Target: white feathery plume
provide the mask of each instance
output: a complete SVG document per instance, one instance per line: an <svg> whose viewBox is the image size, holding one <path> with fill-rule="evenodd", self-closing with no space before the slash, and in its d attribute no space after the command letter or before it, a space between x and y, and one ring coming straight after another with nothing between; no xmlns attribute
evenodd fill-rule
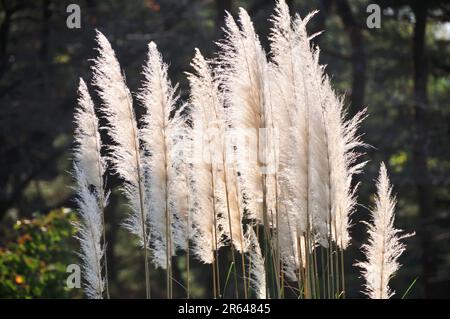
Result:
<svg viewBox="0 0 450 319"><path fill-rule="evenodd" d="M214 217L215 210L213 201L214 195L211 183L212 178L210 169L207 164L194 164L191 173L193 182L190 186L192 214L191 213L192 227L192 252L197 259L205 263L210 264L214 262L215 257L214 252L222 242L220 238L219 232L216 226L217 222Z"/></svg>
<svg viewBox="0 0 450 319"><path fill-rule="evenodd" d="M290 225L280 224L280 241L287 244L296 236L300 237L307 231L313 230L315 240L300 250L301 257L297 264L296 247L299 243L294 240L293 249L288 249L281 243L281 256L284 263L284 270L288 277L292 278L297 265L304 261L305 250L314 249L316 242L327 248L332 238L340 248L345 249L349 242L350 217L356 204L356 186L352 187L352 176L360 172L365 163L355 163L360 154L354 149L365 145L356 132L365 115L365 110L347 121L342 102L332 89L323 67L319 63L319 49L311 47L310 40L318 34L308 36L306 25L316 12L311 13L304 19L298 16L291 22L289 9L284 0L279 0L272 20L274 24L270 37L272 58L271 69L274 75L270 77L275 84L272 90L280 106L278 123L289 123L288 128L280 128L280 171L279 175L281 203L284 208L280 210L280 218ZM297 220L296 229L292 228L293 220Z"/></svg>
<svg viewBox="0 0 450 319"><path fill-rule="evenodd" d="M83 272L85 281L84 286L85 293L89 298L102 299L105 283L102 274L102 259L104 255L104 249L101 244L102 232L103 232L102 215L96 195L89 190L90 184L88 182L89 177L87 177L86 172L79 167L75 165L74 174L77 181L77 193L78 197L76 201L82 221L76 225L78 229L77 239L79 240L81 248L80 254L82 261Z"/></svg>
<svg viewBox="0 0 450 319"><path fill-rule="evenodd" d="M178 98L175 93L176 87L172 87L167 73L168 67L163 61L155 43L151 42L148 46L149 51L143 73L145 78L138 97L146 111L142 118L142 125L140 136L147 154L144 160L147 194L150 204L150 225L151 241L154 251L152 258L155 265L166 269L170 268L170 259L175 253L175 246L172 227L173 221L180 218L179 214L185 213L187 193L186 181L180 181L179 177L182 161L181 163L183 137L186 131L185 119L181 115L182 110L178 110L171 119L171 112L175 110L175 104Z"/></svg>
<svg viewBox="0 0 450 319"><path fill-rule="evenodd" d="M306 30L307 23L317 12L312 12L303 19L297 15L292 23L287 4L284 0L278 0L272 20L273 26L270 37L272 61L270 78L274 84L272 91L279 109L274 115L278 116L277 123L288 123L287 127L280 127L280 154L279 195L282 208L279 211L280 225L279 234L281 257L286 275L292 279L300 263L305 263L305 247L298 249L298 239L311 229L315 235L315 240L323 246L328 247L330 235L343 250L349 243L350 216L356 203L356 186L352 188L352 175L359 173L365 163L357 164L356 160L360 154L355 152L355 148L364 145L356 131L364 117L365 111L360 112L353 118L347 121L342 102L336 95L324 73L324 68L319 63L319 50L311 47L310 40L318 34L309 37ZM312 242L308 250L316 245Z"/></svg>
<svg viewBox="0 0 450 319"><path fill-rule="evenodd" d="M217 128L217 121L221 120L218 116L220 102L219 97L215 92L217 88L209 69L200 53L196 52L193 64L197 74L188 74L191 90L190 102L191 106L190 115L192 119L193 148L192 179L191 189L192 199L193 245L192 250L197 259L205 263L213 263L215 258L215 251L224 245L225 230L229 229L228 224L227 203L225 197L225 185L218 169L219 164L223 161L222 155L221 136Z"/></svg>
<svg viewBox="0 0 450 319"><path fill-rule="evenodd" d="M128 200L131 211L124 223L126 229L137 236L144 251L144 261L146 285L146 297L150 299L150 287L148 261L148 247L149 233L147 229L148 223L149 202L144 189L145 179L140 148L137 123L131 95L121 71L119 63L108 40L101 32L97 31L96 38L98 46L98 56L94 59L93 72L93 83L97 88L98 93L103 101L101 109L107 121L107 131L114 144L109 146L110 156L113 172L119 176L123 181L122 191Z"/></svg>
<svg viewBox="0 0 450 319"><path fill-rule="evenodd" d="M190 101L192 116L196 130L196 138L195 142L197 146L202 146L202 150L197 153L204 155L195 163L202 165L199 161L204 161L211 164L210 168L214 177L214 191L216 211L219 223L218 227L222 228L226 236L233 240L233 244L238 251L243 251L245 246L242 224L243 213L240 209L238 193L237 194L236 176L233 167L229 162L233 154L231 148L228 144L227 127L224 111L222 97L219 92L218 84L207 61L203 57L197 48L191 66L195 69L195 74L187 73L191 89L191 97Z"/></svg>
<svg viewBox="0 0 450 319"><path fill-rule="evenodd" d="M214 179L212 174L210 165L204 162L193 163L190 178L192 182L190 186L191 202L190 206L192 210L191 218L192 222L192 253L197 259L205 263L210 264L214 262L215 258L215 250L224 245L221 228L217 227L219 221L217 217L215 203L215 196L213 184ZM197 129L194 123L194 135L198 135L197 130L203 131L203 128Z"/></svg>
<svg viewBox="0 0 450 319"><path fill-rule="evenodd" d="M130 92L122 75L119 63L109 42L101 32L97 31L96 39L98 46L98 57L94 60L93 73L93 84L98 88L98 92L103 101L101 109L107 120L107 131L114 143L110 147L110 158L113 170L124 182L123 191L129 202L131 213L125 221L124 227L139 238L141 245L145 246L148 240L148 236L146 231L147 217L146 209L148 204L144 192L144 176L142 168L138 136L138 129Z"/></svg>
<svg viewBox="0 0 450 319"><path fill-rule="evenodd" d="M247 241L248 249L248 253L250 280L250 285L256 294L257 299L265 299L267 290L266 285L266 275L264 258L263 258L258 240L253 228L249 225L247 229L246 237Z"/></svg>
<svg viewBox="0 0 450 319"><path fill-rule="evenodd" d="M178 249L184 250L188 252L189 248L189 241L192 236L191 231L192 225L192 221L190 216L191 212L191 195L189 192L192 182L191 177L192 164L191 160L193 155L192 142L192 130L188 125L187 118L181 114L187 106L183 105L180 110L176 112L175 117L183 117L183 122L179 122L179 128L176 132L177 136L175 137L176 143L173 144L173 148L171 153L172 161L172 168L174 171L174 181L172 184L176 185L177 194L175 194L174 203L172 206L173 214L172 226L173 242L174 246Z"/></svg>
<svg viewBox="0 0 450 319"><path fill-rule="evenodd" d="M105 242L102 246L102 237L104 228L103 221L103 209L106 205L107 197L104 192L103 177L106 165L104 160L101 156L101 142L98 127L98 120L94 111L94 105L84 81L80 78L78 101L78 107L75 112L75 122L76 126L74 135L76 144L74 148L74 176L77 183L76 190L77 196L76 200L81 220L77 225L78 230L77 239L79 240L81 248L80 256L82 260L83 273L85 281L84 288L86 294L89 298L102 299L105 286L105 280L102 275L102 263L105 252L104 248Z"/></svg>
<svg viewBox="0 0 450 319"><path fill-rule="evenodd" d="M320 87L316 77L322 75L322 70L317 68L317 51L312 51L306 29L306 24L317 12L311 13L303 19L297 16L293 23L286 2L282 0L277 2L274 14L271 19L273 25L270 36L272 63L270 64L273 100L277 110L274 114L276 118L275 122L280 123L279 132L280 136L279 163L280 168L278 173L279 189L279 225L277 230L281 259L285 275L292 280L298 280L297 271L301 265L306 267L306 253L314 249L317 239L324 247L328 245L329 230L328 226L329 218L328 174L326 156L327 145L319 91ZM312 231L316 236L306 243L305 236Z"/></svg>
<svg viewBox="0 0 450 319"><path fill-rule="evenodd" d="M361 171L365 163L355 163L360 155L354 149L365 145L356 132L365 116L366 110L360 112L350 119L346 121L346 114L343 108L343 101L334 92L324 71L324 67L319 64L319 52L318 48L311 50L308 43L315 35L308 37L306 30L306 24L316 12L312 12L303 20L297 16L293 24L293 30L298 39L293 43L297 42L307 67L304 72L308 77L308 83L310 88L306 94L309 112L308 118L309 144L310 155L309 159L310 191L308 195L313 227L316 231L317 240L324 246L328 246L327 239L332 231L332 238L340 248L345 249L348 245L350 237L348 230L350 226L350 217L356 204L356 195L357 185L352 187L353 176Z"/></svg>
<svg viewBox="0 0 450 319"><path fill-rule="evenodd" d="M240 7L239 16L240 30L232 16L228 13L225 19L225 39L217 44L222 49L218 62L219 68L218 72L220 83L223 88L227 115L233 130L242 137L236 145L237 170L240 175L238 179L242 203L247 211L247 217L263 222L263 179L262 168L259 164L260 159L264 161L270 156L269 151L274 149L270 147L272 142L270 133L266 134L264 140L259 138L260 128L268 129L273 120L267 97L267 84L265 80L267 69L267 61L264 53L247 12ZM274 190L267 190L266 195L267 211L275 210Z"/></svg>
<svg viewBox="0 0 450 319"><path fill-rule="evenodd" d="M357 132L360 124L366 116L366 109L359 112L353 117L347 120L347 115L343 108L343 99L338 97L331 87L328 77L324 79L322 92L326 103L323 112L328 141L328 155L330 166L330 189L332 225L332 233L333 239L340 248L344 249L348 246L350 239L349 231L350 225L350 217L355 208L356 202L356 192L358 185L352 186L352 180L354 175L360 173L366 162L356 163L361 154L354 149L365 146Z"/></svg>
<svg viewBox="0 0 450 319"><path fill-rule="evenodd" d="M100 152L102 145L99 130L98 120L94 110L94 104L89 93L87 86L83 79L80 78L78 93L78 107L74 115L76 124L75 137L76 144L74 156L79 167L82 167L86 175L87 181L90 184L95 187L96 192L100 193L103 189L103 176L105 172L106 165L105 161L101 156Z"/></svg>
<svg viewBox="0 0 450 319"><path fill-rule="evenodd" d="M287 128L280 128L280 197L285 207L285 213L289 219L297 221L290 223L298 229L290 231L295 235L299 236L312 229L318 242L324 246L328 246L329 228L329 172L327 158L327 143L322 113L321 80L323 72L322 68L318 63L318 50L310 48L310 38L306 31L306 25L316 12L311 13L302 20L298 15L292 23L287 4L282 0L277 2L275 13L272 19L274 25L270 36L274 75L272 80L275 84L273 91L279 106L279 123L288 123Z"/></svg>
<svg viewBox="0 0 450 319"><path fill-rule="evenodd" d="M297 244L298 233L295 225L295 221L289 213L287 206L283 203L278 210L279 217L277 228L277 233L279 244L280 254L282 265L282 269L286 277L293 281L297 281L298 280L296 272L300 265L298 252L299 252Z"/></svg>
<svg viewBox="0 0 450 319"><path fill-rule="evenodd" d="M395 292L390 289L389 282L396 272L400 267L398 259L405 249L405 245L400 241L414 234L406 234L400 235L401 230L394 228L396 197L392 195L392 187L390 183L384 163L381 163L379 175L377 182L377 193L375 201L375 208L371 211L372 219L371 224L367 223L369 238L368 243L361 246L364 252L367 260L363 262L359 262L355 265L362 269L362 275L366 281L364 293L372 299L387 299L393 296Z"/></svg>
<svg viewBox="0 0 450 319"><path fill-rule="evenodd" d="M307 70L308 74L308 87L306 97L308 108L308 149L309 153L308 160L308 178L309 182L308 205L308 209L311 219L311 225L313 229L316 242L327 248L329 244L331 215L330 188L330 166L328 150L328 142L327 133L323 117L324 100L322 90L323 68L319 63L319 50L316 48L308 57L308 66ZM297 25L304 29L305 26L297 21ZM301 31L296 34L302 34Z"/></svg>
<svg viewBox="0 0 450 319"><path fill-rule="evenodd" d="M302 20L300 16L296 18L293 25L294 32L297 36L299 45L304 55L307 67L305 73L308 77L309 89L306 96L308 107L309 158L308 171L310 183L308 197L309 201L308 208L311 212L313 229L315 229L317 241L323 246L328 246L328 239L331 231L332 237L343 250L347 247L349 240L348 229L350 225L349 219L356 203L355 194L357 187L351 187L353 175L359 173L365 163L356 164L355 162L359 155L353 149L364 145L356 131L364 117L365 111L360 112L353 118L346 121L342 102L331 88L329 81L324 72L324 67L319 64L319 52L317 48L311 51L309 44L310 39L316 35L308 37L306 30L306 23L314 13Z"/></svg>
<svg viewBox="0 0 450 319"><path fill-rule="evenodd" d="M278 211L279 217L279 223L277 231L281 257L284 272L291 280L295 280L295 273L299 266L299 260L297 243L298 237L307 231L308 187L308 162L306 154L308 154L308 133L305 94L305 69L303 61L304 52L302 52L291 26L291 19L288 6L284 1L277 1L275 12L271 20L273 24L270 36L272 62L270 66L273 100L278 102L274 106L277 110L275 114L277 123L284 124L279 126L280 141L279 146L279 169L278 174L280 207Z"/></svg>

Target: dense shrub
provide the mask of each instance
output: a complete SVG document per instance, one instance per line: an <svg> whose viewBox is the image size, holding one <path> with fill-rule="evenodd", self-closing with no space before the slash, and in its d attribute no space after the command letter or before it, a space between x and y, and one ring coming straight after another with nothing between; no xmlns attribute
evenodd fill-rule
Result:
<svg viewBox="0 0 450 319"><path fill-rule="evenodd" d="M73 241L74 229L71 225L76 215L67 209L57 209L44 216L38 216L33 219L18 220L14 226L14 237L6 243L4 247L0 247L0 298L65 298L74 296L66 286L66 268L68 264L75 262L75 257L73 253Z"/></svg>

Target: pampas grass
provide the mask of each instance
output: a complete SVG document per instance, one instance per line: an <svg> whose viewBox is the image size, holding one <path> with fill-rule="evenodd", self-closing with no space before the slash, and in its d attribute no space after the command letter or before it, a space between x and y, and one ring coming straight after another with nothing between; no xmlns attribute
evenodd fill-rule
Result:
<svg viewBox="0 0 450 319"><path fill-rule="evenodd" d="M185 127L183 118L179 110L172 119L170 113L175 110L175 105L177 98L175 92L177 87L172 87L167 75L167 65L163 63L162 57L153 41L148 45L148 55L146 64L143 72L145 79L138 97L146 111L142 119L143 124L139 134L147 154L143 160L143 164L146 177L146 187L149 204L150 243L153 248L153 261L156 266L166 269L167 275L167 289L168 297L171 297L171 273L172 269L171 260L175 252L175 245L172 227L174 220L180 220L182 224L185 219L182 215L186 212L187 199L186 195L187 187L184 181L179 182L177 176L183 174L180 162L177 168L174 164L181 154L175 150L178 144L182 143ZM178 246L185 246L178 241Z"/></svg>
<svg viewBox="0 0 450 319"><path fill-rule="evenodd" d="M194 165L196 169L204 168L210 171L211 183L207 187L215 205L211 211L216 217L212 219L216 225L210 228L215 230L213 238L218 238L220 242L216 243L214 252L222 245L221 238L229 238L234 266L234 275L236 291L238 297L237 284L236 258L235 249L243 255L246 249L243 228L243 212L238 193L237 178L234 166L229 164L234 152L231 148L227 136L227 121L224 106L223 96L219 90L219 84L214 75L210 65L201 54L197 48L191 65L196 73L187 73L191 89L190 108L194 129L194 142L196 146L200 146L197 154L202 154L201 158L197 158ZM200 248L196 249L197 255L205 262L210 262L211 258L205 257ZM202 240L202 232L199 228L198 235L194 236L194 242ZM196 213L195 218L200 221L202 213Z"/></svg>
<svg viewBox="0 0 450 319"><path fill-rule="evenodd" d="M128 200L131 211L124 223L124 227L139 238L140 244L144 251L144 256L146 291L146 297L150 298L150 287L148 263L148 249L149 233L147 227L150 208L148 199L145 190L145 179L142 155L140 148L138 128L131 95L121 71L119 63L109 42L101 32L97 31L98 57L94 60L93 71L93 84L97 87L97 91L103 102L100 108L107 121L107 131L114 144L109 145L110 157L113 172L119 176L123 181L122 191Z"/></svg>
<svg viewBox="0 0 450 319"><path fill-rule="evenodd" d="M190 297L190 254L201 263L211 264L213 294L215 298L226 297L229 277L233 270L235 296L266 298L284 298L288 292L299 298L346 298L344 251L351 243L351 217L356 208L358 184L354 179L367 163L360 160L365 144L358 130L367 113L366 108L350 118L346 112L343 98L333 88L323 66L319 62L319 48L312 45L306 26L316 11L303 18L297 15L292 18L284 0L278 0L271 20L270 53L264 52L247 11L240 9L237 21L227 12L223 39L217 42L219 54L209 61L196 49L187 78L190 86L189 100L180 102L168 76L168 69L154 42L148 44L148 57L143 69L144 80L136 97L145 112L140 119L136 117L131 96L110 43L101 33L97 32L98 54L93 66L93 83L102 102L98 110L107 122L106 129L113 142L107 146L111 171L123 180L122 190L129 203L130 213L124 222L124 227L139 238L145 257L146 296L150 298L149 258L156 267L165 268L167 298L173 298L172 261L186 257L187 297ZM102 268L105 241L102 217L106 199L103 182L106 161L100 156L101 143L93 105L83 81L80 85L80 107L76 114L75 177L77 181L78 203L82 220L79 237L82 247L87 297L102 297L105 283ZM365 293L372 298L388 298L394 295L387 284L399 267L398 258L406 247L399 241L404 238L393 226L395 203L384 165L381 166L376 207L372 213L373 221L368 230L369 242L362 247L368 261L358 263L366 280ZM224 286L224 271L219 266L219 257L229 245L232 259ZM235 269L240 253L242 270Z"/></svg>
<svg viewBox="0 0 450 319"><path fill-rule="evenodd" d="M374 209L371 211L372 215L372 219L371 224L367 223L369 239L367 243L361 247L366 256L366 261L355 264L361 268L362 275L366 282L364 291L363 292L372 299L387 299L392 297L395 293L389 286L389 282L400 267L398 259L405 250L405 245L401 240L414 234L399 234L403 231L394 228L396 197L392 195L392 187L390 183L385 165L382 163L380 167L379 176L377 180L377 192Z"/></svg>
<svg viewBox="0 0 450 319"><path fill-rule="evenodd" d="M75 113L75 139L76 145L74 149L74 177L76 181L77 204L82 221L76 225L78 229L77 237L80 243L81 249L80 256L82 260L85 283L85 292L88 297L98 299L103 298L104 288L109 299L107 275L107 266L105 250L106 243L105 239L104 208L107 203L108 193L105 194L103 179L105 172L106 164L104 159L101 155L101 143L97 118L94 111L94 105L84 81L80 79L78 94L78 107ZM105 268L105 275L103 275L103 264Z"/></svg>
<svg viewBox="0 0 450 319"><path fill-rule="evenodd" d="M193 161L194 182L193 197L195 208L193 219L194 224L200 224L204 223L203 227L196 228L193 239L195 247L194 254L202 261L206 263L212 263L215 258L213 253L224 245L224 235L230 233L228 222L230 215L236 213L229 203L232 199L227 197L225 174L223 130L224 129L222 103L218 94L218 89L207 63L197 49L192 64L196 74L187 74L191 87L190 108L190 115L193 127L193 147L197 155ZM202 246L205 239L213 244L211 250L203 251ZM234 210L238 207L234 205Z"/></svg>

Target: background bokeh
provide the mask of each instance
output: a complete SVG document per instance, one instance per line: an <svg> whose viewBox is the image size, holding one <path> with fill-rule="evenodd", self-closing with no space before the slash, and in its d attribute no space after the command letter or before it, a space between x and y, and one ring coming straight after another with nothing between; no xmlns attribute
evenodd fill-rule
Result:
<svg viewBox="0 0 450 319"><path fill-rule="evenodd" d="M96 27L107 36L116 52L131 90L135 93L142 79L141 70L149 40L155 41L169 65L172 82L179 82L182 101L187 99L187 83L185 75L196 46L208 57L212 57L216 49L214 42L222 36L224 9L236 14L239 5L246 8L252 17L263 44L268 49L269 18L275 1L201 0L107 0L0 0L0 298L50 297L82 297L81 290L65 288L65 265L77 262L71 224L75 217L70 173L74 107L79 76L90 81L90 60L96 55L94 39ZM321 58L338 92L345 93L351 115L367 105L370 114L363 126L364 139L370 146L365 157L369 162L364 172L358 179L361 183L358 210L353 217L354 221L352 247L347 251L346 274L349 281L347 297L361 298L361 281L353 263L362 257L358 249L366 237L363 220L368 220L368 209L373 203L374 183L380 161L386 162L398 201L396 226L409 232L415 230L417 235L407 240L407 251L401 258L402 268L391 283L399 298L416 279L408 298L446 298L450 297L449 122L450 77L450 4L443 0L359 0L289 0L290 10L303 16L315 9L321 10L309 24L309 32L325 31L313 41L321 47ZM116 188L120 181L108 177L108 186L114 189L107 214L108 255L112 296L119 298L144 297L142 257L131 236L119 226L128 209ZM197 298L211 296L211 269L192 260L192 295ZM381 28L369 29L366 24L368 3L378 3L381 8ZM78 3L81 9L81 29L68 29L66 8L71 3ZM152 292L154 297L165 297L163 272L153 270L152 275ZM174 275L181 283L185 278L185 257L176 258ZM228 270L228 255L225 249L221 258L221 269ZM185 296L183 288L174 284L176 298Z"/></svg>

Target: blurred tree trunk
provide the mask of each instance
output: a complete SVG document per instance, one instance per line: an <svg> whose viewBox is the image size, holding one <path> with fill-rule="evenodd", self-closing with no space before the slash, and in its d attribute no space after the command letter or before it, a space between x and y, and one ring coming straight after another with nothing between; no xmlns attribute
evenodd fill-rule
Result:
<svg viewBox="0 0 450 319"><path fill-rule="evenodd" d="M0 24L0 79L2 78L5 72L7 64L8 59L7 54L9 35L11 23L11 11L7 8L4 0L0 1L1 9L3 13L3 18ZM1 169L0 174L0 223L5 214L8 207L8 197L6 193L6 189L8 182L8 177L9 171ZM6 143L3 138L0 138L0 145L2 146L0 154L4 155L5 154L2 149L5 147Z"/></svg>
<svg viewBox="0 0 450 319"><path fill-rule="evenodd" d="M339 15L343 23L351 44L352 75L353 73L351 96L351 103L350 114L355 114L364 106L364 102L366 79L366 59L361 29L357 24L349 4L347 0L335 0L335 4Z"/></svg>
<svg viewBox="0 0 450 319"><path fill-rule="evenodd" d="M417 188L417 194L419 203L420 227L419 233L422 247L422 257L421 259L425 292L426 297L430 297L433 295L430 281L433 275L433 255L431 247L430 227L433 216L433 191L427 165L427 147L428 145L426 124L428 103L427 84L427 71L425 51L425 41L427 17L427 5L425 1L415 2L412 8L414 13L416 22L414 26L413 45L414 83L414 127L412 151L412 157L415 183Z"/></svg>

